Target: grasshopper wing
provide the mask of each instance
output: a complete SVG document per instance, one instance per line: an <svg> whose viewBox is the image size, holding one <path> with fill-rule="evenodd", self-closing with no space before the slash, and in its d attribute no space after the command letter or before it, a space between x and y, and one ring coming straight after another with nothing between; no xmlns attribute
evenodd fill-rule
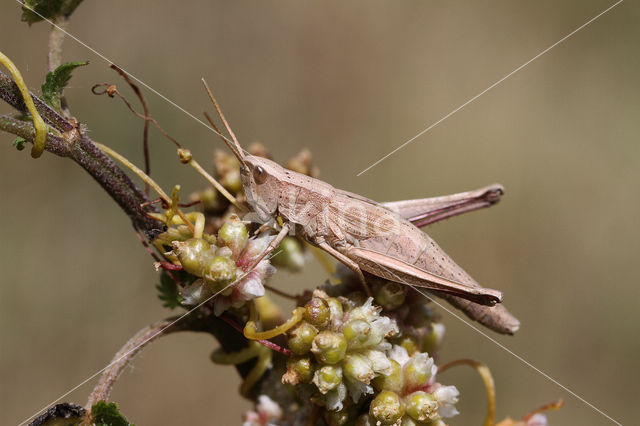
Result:
<svg viewBox="0 0 640 426"><path fill-rule="evenodd" d="M388 280L419 287L456 296L460 296L479 304L491 306L502 301L502 293L495 290L460 283L424 270L406 262L373 250L359 247L354 247L348 250L347 256L357 262L361 269Z"/></svg>
<svg viewBox="0 0 640 426"><path fill-rule="evenodd" d="M494 184L475 190L449 195L437 197L380 203L380 205L399 214L399 215L413 223L417 227L423 227L444 219L464 213L482 208L488 207L498 202L504 193L503 187L498 184Z"/></svg>

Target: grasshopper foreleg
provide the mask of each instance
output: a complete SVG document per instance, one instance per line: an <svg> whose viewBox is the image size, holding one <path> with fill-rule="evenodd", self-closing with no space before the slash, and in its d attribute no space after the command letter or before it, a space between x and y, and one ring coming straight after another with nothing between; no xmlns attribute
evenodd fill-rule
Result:
<svg viewBox="0 0 640 426"><path fill-rule="evenodd" d="M248 272L257 266L262 259L263 259L269 254L276 248L277 248L282 241L288 233L290 228L287 222L282 225L281 229L275 238L270 243L267 247L252 263L246 270Z"/></svg>

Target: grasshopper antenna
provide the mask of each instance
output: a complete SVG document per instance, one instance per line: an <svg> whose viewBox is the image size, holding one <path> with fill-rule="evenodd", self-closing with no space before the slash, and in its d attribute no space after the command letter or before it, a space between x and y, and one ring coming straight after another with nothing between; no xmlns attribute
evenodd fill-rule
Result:
<svg viewBox="0 0 640 426"><path fill-rule="evenodd" d="M223 139L225 143L238 159L241 165L241 167L245 167L244 155L243 150L230 126L227 121L206 81L203 77L202 81L206 91L218 115L222 121L227 131L233 140L233 144L219 132L218 133ZM209 122L214 127L217 131L217 129L210 117L205 113L205 116Z"/></svg>

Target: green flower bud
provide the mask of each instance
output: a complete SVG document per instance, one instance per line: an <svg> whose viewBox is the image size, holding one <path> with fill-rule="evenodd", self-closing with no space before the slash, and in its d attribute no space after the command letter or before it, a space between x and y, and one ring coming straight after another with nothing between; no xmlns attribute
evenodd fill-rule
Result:
<svg viewBox="0 0 640 426"><path fill-rule="evenodd" d="M438 404L435 398L430 394L423 391L416 391L405 397L406 411L407 414L414 419L421 422L432 420L437 417Z"/></svg>
<svg viewBox="0 0 640 426"><path fill-rule="evenodd" d="M239 170L231 170L222 177L221 176L220 182L223 186L233 193L240 192L243 188Z"/></svg>
<svg viewBox="0 0 640 426"><path fill-rule="evenodd" d="M375 375L367 358L358 354L350 354L345 357L343 364L343 372L345 377L368 384Z"/></svg>
<svg viewBox="0 0 640 426"><path fill-rule="evenodd" d="M248 238L248 232L246 226L235 216L230 217L218 231L218 244L228 247L232 250L234 257L237 257L246 245Z"/></svg>
<svg viewBox="0 0 640 426"><path fill-rule="evenodd" d="M414 336L403 336L398 344L404 348L410 356L419 351L418 344Z"/></svg>
<svg viewBox="0 0 640 426"><path fill-rule="evenodd" d="M375 300L377 304L388 310L396 309L404 303L407 289L403 285L393 282L387 282L376 287L375 292Z"/></svg>
<svg viewBox="0 0 640 426"><path fill-rule="evenodd" d="M330 310L327 301L321 298L317 297L313 297L305 306L306 310L304 314L304 319L308 322L318 327L322 327L328 324L330 317Z"/></svg>
<svg viewBox="0 0 640 426"><path fill-rule="evenodd" d="M381 392L372 401L370 405L369 414L377 421L384 425L391 425L397 422L404 414L404 405L399 395L391 391L386 390Z"/></svg>
<svg viewBox="0 0 640 426"><path fill-rule="evenodd" d="M416 353L405 365L405 381L407 389L412 390L425 385L431 377L434 363L432 358L429 358L427 354L421 353Z"/></svg>
<svg viewBox="0 0 640 426"><path fill-rule="evenodd" d="M308 357L290 357L287 361L287 371L282 378L282 382L292 385L295 385L299 383L309 383L313 377L314 369L311 359Z"/></svg>
<svg viewBox="0 0 640 426"><path fill-rule="evenodd" d="M347 346L347 342L344 336L335 332L323 331L316 336L313 341L311 350L319 362L326 364L333 364L337 363L343 359L346 353Z"/></svg>
<svg viewBox="0 0 640 426"><path fill-rule="evenodd" d="M234 193L242 190L242 185L239 168L239 164L235 158L222 151L216 151L214 155L214 165L218 176L217 177L221 184L230 191Z"/></svg>
<svg viewBox="0 0 640 426"><path fill-rule="evenodd" d="M294 354L301 355L308 353L311 349L313 341L317 334L317 329L306 321L302 321L298 326L291 331L288 342L289 348Z"/></svg>
<svg viewBox="0 0 640 426"><path fill-rule="evenodd" d="M202 239L193 238L183 242L177 241L172 241L173 252L178 258L184 270L189 273L198 276L202 276L202 272L207 262L212 258L211 245Z"/></svg>
<svg viewBox="0 0 640 426"><path fill-rule="evenodd" d="M207 211L214 210L218 208L219 201L218 198L218 192L212 187L208 187L199 193L193 198L199 199L202 205L204 210Z"/></svg>
<svg viewBox="0 0 640 426"><path fill-rule="evenodd" d="M284 267L294 271L300 271L304 265L305 258L302 249L302 247L299 242L295 237L285 237L278 247L275 251L276 254L271 258L271 263L277 267Z"/></svg>
<svg viewBox="0 0 640 426"><path fill-rule="evenodd" d="M421 352L433 353L439 348L444 332L445 328L443 324L439 323L432 323L430 328L430 332L426 335L423 341Z"/></svg>
<svg viewBox="0 0 640 426"><path fill-rule="evenodd" d="M364 347L368 342L371 332L371 325L367 321L360 319L356 319L348 322L344 325L343 333L347 341L349 349L359 349Z"/></svg>
<svg viewBox="0 0 640 426"><path fill-rule="evenodd" d="M412 419L411 417L407 416L403 416L400 426L425 426L425 423L421 422L417 422Z"/></svg>
<svg viewBox="0 0 640 426"><path fill-rule="evenodd" d="M402 367L399 363L394 360L390 360L391 362L391 370L390 374L386 375L380 375L375 378L372 382L373 387L378 390L390 390L396 392L401 392L404 387L404 373Z"/></svg>
<svg viewBox="0 0 640 426"><path fill-rule="evenodd" d="M216 284L217 286L230 284L236 277L236 266L234 261L227 257L215 256L208 262L204 268L202 277L210 284Z"/></svg>
<svg viewBox="0 0 640 426"><path fill-rule="evenodd" d="M336 388L342 381L342 369L340 366L332 365L326 365L316 370L313 377L313 382L321 393L325 394L332 389Z"/></svg>

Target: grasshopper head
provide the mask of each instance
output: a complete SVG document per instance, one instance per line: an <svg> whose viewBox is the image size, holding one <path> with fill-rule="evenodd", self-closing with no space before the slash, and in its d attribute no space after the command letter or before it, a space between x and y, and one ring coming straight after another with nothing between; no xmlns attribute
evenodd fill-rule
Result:
<svg viewBox="0 0 640 426"><path fill-rule="evenodd" d="M244 163L241 167L241 177L248 203L258 215L260 219L266 222L274 216L278 206L278 198L280 190L280 181L277 177L282 175L284 171L282 167L276 163L265 158L254 156L244 156Z"/></svg>

